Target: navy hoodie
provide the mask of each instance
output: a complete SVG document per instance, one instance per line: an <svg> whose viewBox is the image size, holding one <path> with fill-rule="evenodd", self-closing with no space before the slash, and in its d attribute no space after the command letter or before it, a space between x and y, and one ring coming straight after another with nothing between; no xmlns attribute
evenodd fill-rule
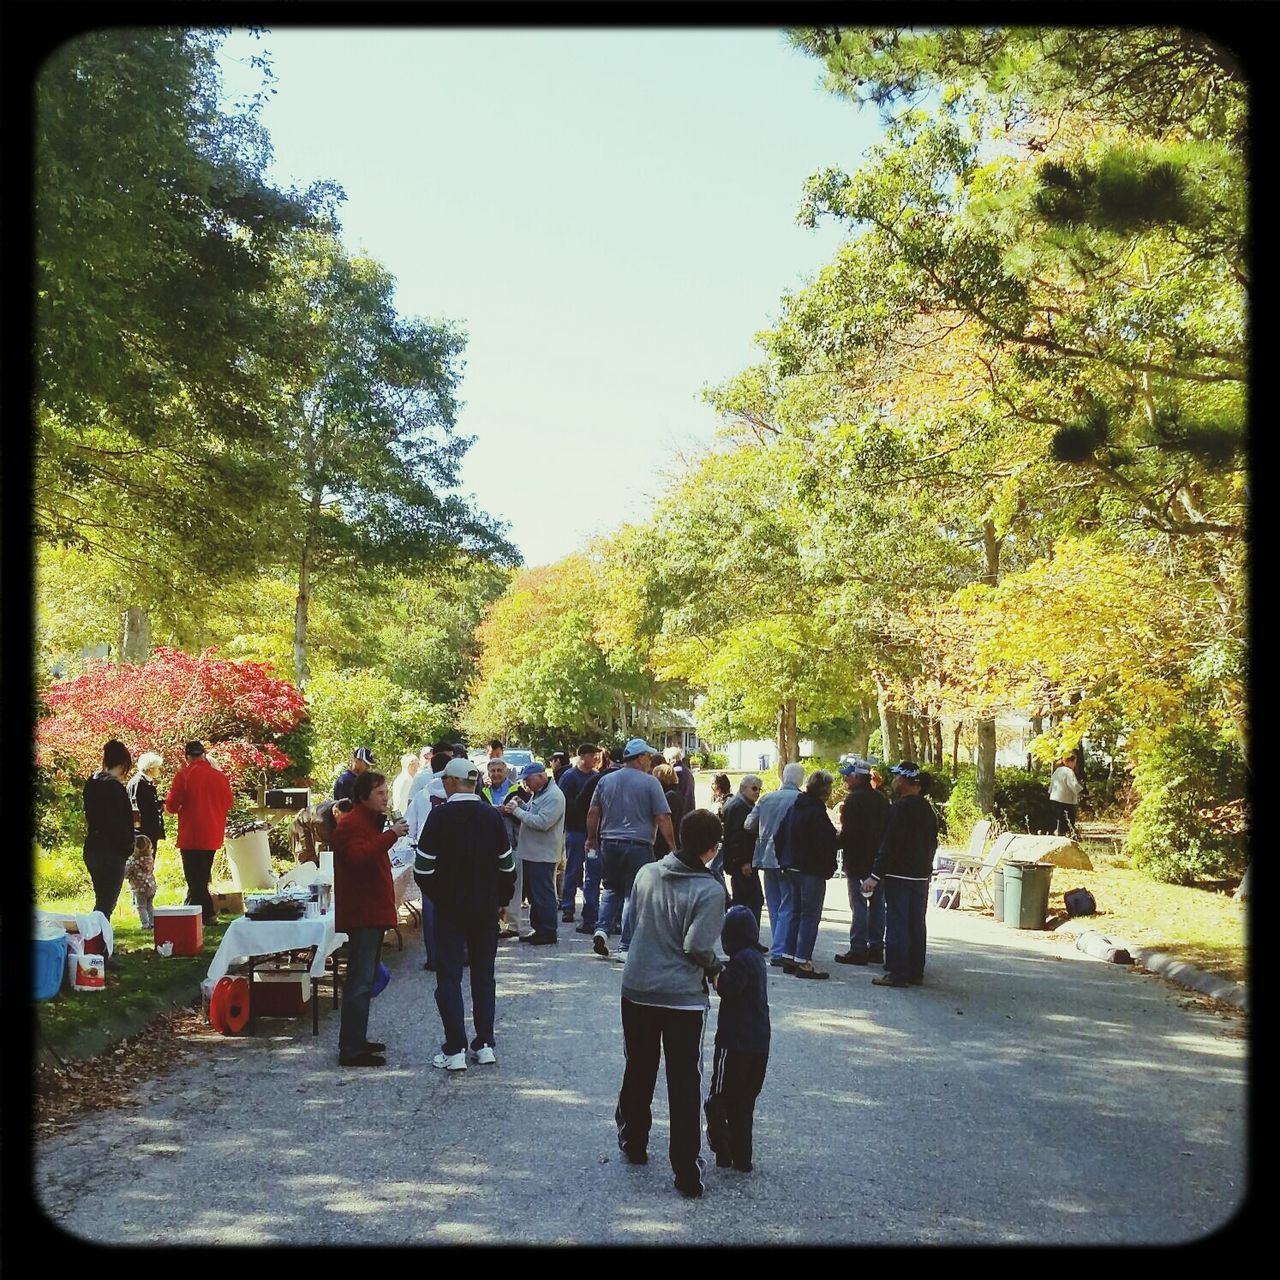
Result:
<svg viewBox="0 0 1280 1280"><path fill-rule="evenodd" d="M768 1055L771 1031L767 989L767 971L759 940L759 928L754 914L745 906L733 906L726 915L721 935L722 944L729 959L717 977L716 988L720 1003L715 1042L717 1048Z"/></svg>

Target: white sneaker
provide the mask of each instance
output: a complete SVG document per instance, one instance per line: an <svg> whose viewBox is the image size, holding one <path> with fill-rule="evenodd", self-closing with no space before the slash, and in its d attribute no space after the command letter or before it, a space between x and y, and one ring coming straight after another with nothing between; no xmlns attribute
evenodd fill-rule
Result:
<svg viewBox="0 0 1280 1280"><path fill-rule="evenodd" d="M466 1051L462 1050L455 1054L437 1053L432 1060L432 1067L440 1069L444 1069L450 1072L466 1071Z"/></svg>
<svg viewBox="0 0 1280 1280"><path fill-rule="evenodd" d="M490 1046L483 1046L478 1050L471 1052L471 1060L479 1065L494 1065L497 1061L494 1048Z"/></svg>

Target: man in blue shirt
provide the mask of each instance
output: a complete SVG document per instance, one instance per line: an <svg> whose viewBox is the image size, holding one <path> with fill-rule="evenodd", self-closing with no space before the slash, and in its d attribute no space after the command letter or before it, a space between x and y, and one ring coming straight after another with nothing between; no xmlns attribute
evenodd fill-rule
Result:
<svg viewBox="0 0 1280 1280"><path fill-rule="evenodd" d="M565 839L566 861L561 902L562 918L565 923L573 922L576 891L583 876L586 859L585 849L587 814L592 789L590 784L598 778L596 767L598 748L592 742L579 745L576 764L563 772L557 783L565 799ZM593 932L598 909L599 885L599 860L593 858L594 868L588 871L583 886L583 923L578 932Z"/></svg>
<svg viewBox="0 0 1280 1280"><path fill-rule="evenodd" d="M336 781L333 793L333 800L353 799L355 780L360 774L365 772L376 763L369 747L361 747L354 750L351 766L340 775Z"/></svg>

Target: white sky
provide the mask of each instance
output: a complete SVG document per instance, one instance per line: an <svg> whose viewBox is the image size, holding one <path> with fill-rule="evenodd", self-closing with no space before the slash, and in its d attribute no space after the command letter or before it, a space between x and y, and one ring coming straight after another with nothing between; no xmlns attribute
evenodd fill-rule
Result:
<svg viewBox="0 0 1280 1280"><path fill-rule="evenodd" d="M462 489L504 521L529 565L548 563L574 550L585 538L646 514L679 456L711 444L718 423L699 393L756 361L753 334L776 318L780 299L832 256L842 233L833 223L807 232L793 221L806 177L827 165L853 170L880 132L877 118L820 89L821 64L790 48L780 32L768 29L525 30L282 28L257 41L236 32L223 51L229 86L251 82L233 60L268 51L279 89L261 116L276 149L272 179L285 185L332 177L349 195L341 213L346 244L377 257L398 279L397 304L402 313L455 320L468 332L459 427L476 438L462 470Z"/></svg>

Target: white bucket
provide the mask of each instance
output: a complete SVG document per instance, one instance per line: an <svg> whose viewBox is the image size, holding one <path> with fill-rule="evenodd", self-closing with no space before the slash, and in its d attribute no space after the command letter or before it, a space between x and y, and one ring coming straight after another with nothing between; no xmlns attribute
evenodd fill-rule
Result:
<svg viewBox="0 0 1280 1280"><path fill-rule="evenodd" d="M242 892L249 889L275 888L275 879L271 866L269 841L267 831L255 830L245 835L225 840L225 845L234 888Z"/></svg>
<svg viewBox="0 0 1280 1280"><path fill-rule="evenodd" d="M319 849L319 874L331 884L333 880L334 864L333 849Z"/></svg>

